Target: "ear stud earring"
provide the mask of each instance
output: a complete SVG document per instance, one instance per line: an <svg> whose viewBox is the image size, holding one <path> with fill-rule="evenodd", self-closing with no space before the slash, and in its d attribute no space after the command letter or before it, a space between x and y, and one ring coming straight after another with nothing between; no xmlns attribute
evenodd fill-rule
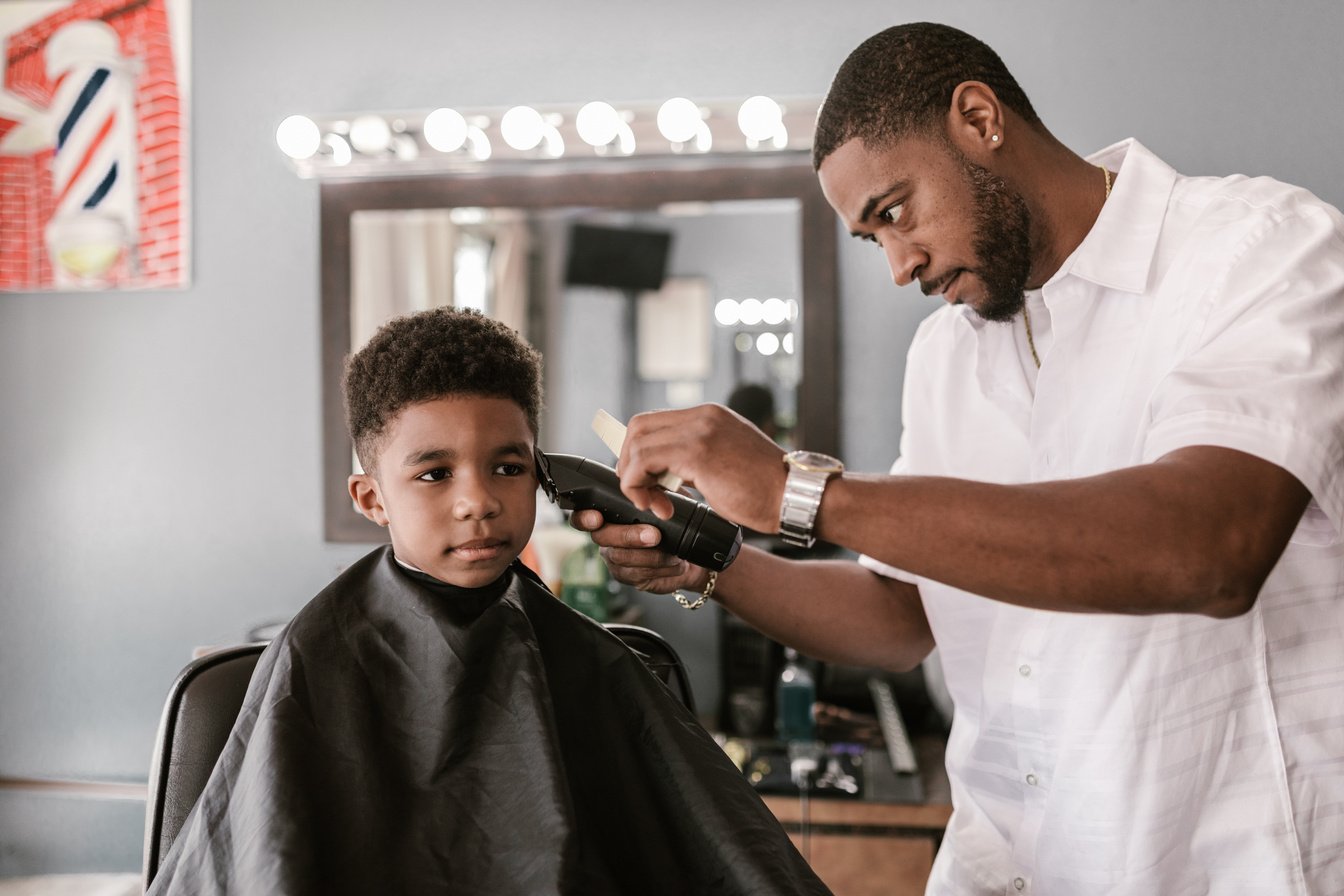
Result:
<svg viewBox="0 0 1344 896"><path fill-rule="evenodd" d="M992 142L996 142L997 143L1000 139L998 134L995 134L991 136L991 138Z"/></svg>

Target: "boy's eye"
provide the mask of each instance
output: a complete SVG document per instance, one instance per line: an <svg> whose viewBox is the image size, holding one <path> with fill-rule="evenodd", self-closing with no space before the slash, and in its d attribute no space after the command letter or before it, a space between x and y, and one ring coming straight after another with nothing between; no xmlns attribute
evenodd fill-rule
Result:
<svg viewBox="0 0 1344 896"><path fill-rule="evenodd" d="M527 472L527 468L523 465L518 463L501 463L496 468L496 472L501 475L509 477L514 477L522 475Z"/></svg>
<svg viewBox="0 0 1344 896"><path fill-rule="evenodd" d="M434 482L440 481L449 477L451 472L444 468L434 468L416 477L418 480Z"/></svg>

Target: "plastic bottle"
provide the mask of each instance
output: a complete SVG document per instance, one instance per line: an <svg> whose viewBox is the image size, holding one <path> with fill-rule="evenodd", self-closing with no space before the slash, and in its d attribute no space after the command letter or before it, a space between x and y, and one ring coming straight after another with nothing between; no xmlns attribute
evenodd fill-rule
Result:
<svg viewBox="0 0 1344 896"><path fill-rule="evenodd" d="M567 555L562 566L562 576L561 599L568 605L598 622L606 623L609 615L608 598L608 571L599 554L597 544L585 539L585 543Z"/></svg>
<svg viewBox="0 0 1344 896"><path fill-rule="evenodd" d="M776 728L779 739L786 742L809 741L814 740L815 728L814 712L815 684L811 673L799 659L797 652L791 648L785 648L786 663L777 682L777 709Z"/></svg>

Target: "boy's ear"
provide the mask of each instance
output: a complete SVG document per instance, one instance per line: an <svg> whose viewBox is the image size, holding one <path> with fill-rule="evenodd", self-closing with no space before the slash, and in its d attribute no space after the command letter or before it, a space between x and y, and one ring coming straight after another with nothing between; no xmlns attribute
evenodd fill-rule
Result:
<svg viewBox="0 0 1344 896"><path fill-rule="evenodd" d="M348 490L355 506L367 519L382 527L388 526L389 520L385 511L376 479L370 473L352 474L348 480Z"/></svg>

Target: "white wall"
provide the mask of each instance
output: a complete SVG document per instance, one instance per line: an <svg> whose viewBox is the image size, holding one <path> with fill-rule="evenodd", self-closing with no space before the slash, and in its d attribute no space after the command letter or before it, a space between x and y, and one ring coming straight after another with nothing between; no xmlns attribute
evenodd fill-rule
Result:
<svg viewBox="0 0 1344 896"><path fill-rule="evenodd" d="M317 190L283 164L272 138L275 125L291 112L625 99L822 93L846 52L868 35L896 21L935 19L966 28L996 46L1056 135L1081 152L1133 134L1183 172L1270 174L1308 187L1336 205L1344 204L1341 176L1344 4L1328 0L1273 3L1059 0L928 2L684 2L641 6L593 2L465 4L432 0L308 4L235 0L194 4L192 128L193 287L177 293L0 296L0 495L0 775L143 778L164 690L194 645L236 640L255 623L291 613L364 548L324 544L320 527ZM845 238L842 251L843 437L851 467L874 470L889 464L899 431L900 358L918 319L934 306L915 291L893 291L878 253ZM105 806L0 795L0 875L53 868L137 866L139 831L94 823ZM102 832L86 848L67 843L65 833L85 825Z"/></svg>

